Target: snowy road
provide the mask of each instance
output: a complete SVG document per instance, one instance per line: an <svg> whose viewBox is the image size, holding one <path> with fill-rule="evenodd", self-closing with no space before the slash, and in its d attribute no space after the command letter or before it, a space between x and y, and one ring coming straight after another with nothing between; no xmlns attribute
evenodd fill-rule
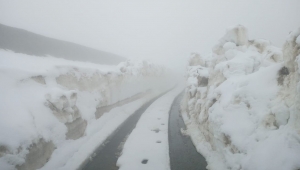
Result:
<svg viewBox="0 0 300 170"><path fill-rule="evenodd" d="M109 170L114 170L118 169L123 170L170 170L182 169L197 170L205 170L206 164L205 160L201 155L196 152L195 148L189 138L180 134L180 128L184 127L183 121L179 115L180 102L182 95L177 96L183 89L178 87L152 100L144 105L131 116L104 144L95 153L94 157L82 168L85 170L94 170L98 169ZM170 125L169 122L169 112L170 114Z"/></svg>
<svg viewBox="0 0 300 170"><path fill-rule="evenodd" d="M155 100L163 95L163 94L153 99L145 104L139 109L123 123L114 134L111 135L104 143L104 145L102 145L98 148L93 157L82 169L85 170L97 170L101 169L106 170L115 170L119 168L116 165L117 160L122 150L122 145L128 136L134 128L140 117L144 112Z"/></svg>

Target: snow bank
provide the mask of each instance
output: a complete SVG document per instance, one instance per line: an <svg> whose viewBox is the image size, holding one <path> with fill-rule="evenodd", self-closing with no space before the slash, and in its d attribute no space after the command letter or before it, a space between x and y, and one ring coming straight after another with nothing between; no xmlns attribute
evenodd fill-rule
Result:
<svg viewBox="0 0 300 170"><path fill-rule="evenodd" d="M17 169L21 170L34 169L55 169L62 168L66 165L70 158L78 153L81 147L89 141L90 145L83 155L88 155L92 153L94 148L101 144L98 138L93 139L94 134L99 136L99 127L103 127L107 123L102 124L107 114L118 115L118 123L112 123L113 129L140 106L159 91L165 90L173 85L173 80L167 78L167 71L163 68L145 61L130 61L122 63L118 66L108 66L89 63L70 61L62 59L50 57L38 57L1 50L0 53L0 117L0 169ZM122 107L130 104L130 110L116 113L115 108ZM76 159L75 163L79 166L85 158L81 157ZM141 101L133 107L129 102ZM68 167L76 168L77 167L68 162ZM105 134L108 132L102 132L102 136ZM64 157L59 157L59 155L64 155Z"/></svg>
<svg viewBox="0 0 300 170"><path fill-rule="evenodd" d="M182 104L182 113L190 135L197 149L206 157L208 164L208 169L217 170L229 169L234 170L264 170L268 169L279 170L292 170L300 168L300 100L299 63L300 46L299 41L300 29L291 33L282 50L271 45L270 41L262 40L248 40L247 29L239 25L228 30L226 34L213 49L213 53L205 58L198 55L196 61L194 54L188 67L186 92Z"/></svg>

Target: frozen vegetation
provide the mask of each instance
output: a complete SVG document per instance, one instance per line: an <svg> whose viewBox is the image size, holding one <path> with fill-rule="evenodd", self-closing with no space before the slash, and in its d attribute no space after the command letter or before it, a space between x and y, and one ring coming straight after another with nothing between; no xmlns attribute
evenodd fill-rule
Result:
<svg viewBox="0 0 300 170"><path fill-rule="evenodd" d="M299 77L300 71L300 28L290 33L282 49L273 46L269 41L261 39L248 40L247 29L243 26L239 25L228 29L225 35L213 49L212 54L204 57L197 54L192 54L187 71L187 84L184 98L182 102L182 113L187 126L187 132L191 137L198 151L206 157L208 164L208 169L215 170L223 170L227 169L236 170L295 170L300 169L300 85Z"/></svg>
<svg viewBox="0 0 300 170"><path fill-rule="evenodd" d="M117 66L110 66L79 62L50 57L40 57L0 50L0 118L0 169L11 170L15 169L24 170L40 169L44 170L63 169L77 169L111 133L135 111L154 96L174 85L167 70L163 67L144 61L128 61L121 63Z"/></svg>

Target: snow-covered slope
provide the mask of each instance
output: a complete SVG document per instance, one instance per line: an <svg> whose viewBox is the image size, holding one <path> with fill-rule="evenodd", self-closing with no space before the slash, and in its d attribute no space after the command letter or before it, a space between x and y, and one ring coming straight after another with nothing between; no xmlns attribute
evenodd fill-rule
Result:
<svg viewBox="0 0 300 170"><path fill-rule="evenodd" d="M110 127L114 129L140 106L160 91L163 91L174 85L172 80L168 78L167 71L160 66L144 61L128 61L116 66L110 66L71 61L50 57L39 57L16 53L9 51L0 50L0 139L0 169L17 169L21 170L34 169L57 169L66 166L72 169L76 168L85 158L81 155L90 155L103 139L103 135L107 137L112 130L101 132L101 128ZM75 156L73 163L66 163L77 153L82 153L79 157ZM124 105L125 110L119 109L117 112L115 109ZM98 133L102 132L101 141ZM136 102L135 105L130 105L131 102ZM87 142L89 147L84 147ZM86 148L81 151L80 148Z"/></svg>
<svg viewBox="0 0 300 170"><path fill-rule="evenodd" d="M265 170L269 169L276 170L295 170L300 168L300 81L299 83L300 28L290 34L282 50L271 45L270 41L262 40L248 40L246 27L239 25L228 29L226 34L213 49L213 53L209 56L203 57L197 54L192 55L188 69L186 93L181 105L187 128L187 133L190 134L198 150L206 157L209 169L216 170L230 169L235 170Z"/></svg>
<svg viewBox="0 0 300 170"><path fill-rule="evenodd" d="M117 55L103 51L91 48L78 44L66 41L56 39L33 33L25 30L4 25L0 23L0 49L11 50L15 52L20 53L31 55L40 56L47 56L49 55L54 57L63 58L68 60L83 61L94 62L92 63L103 64L116 65L126 60L126 59Z"/></svg>

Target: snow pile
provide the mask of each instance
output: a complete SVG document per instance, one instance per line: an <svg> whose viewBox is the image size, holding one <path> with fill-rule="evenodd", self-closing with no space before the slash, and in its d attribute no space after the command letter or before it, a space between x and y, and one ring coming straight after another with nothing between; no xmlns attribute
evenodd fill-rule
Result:
<svg viewBox="0 0 300 170"><path fill-rule="evenodd" d="M208 169L219 170L229 169L234 170L264 170L268 169L279 170L292 170L300 168L300 86L299 78L300 29L291 33L282 50L272 46L270 42L265 40L248 40L246 27L239 25L228 30L226 34L213 49L213 53L205 58L198 55L193 55L188 69L186 90L182 105L183 116L187 125L188 131L197 149L206 157L208 164Z"/></svg>
<svg viewBox="0 0 300 170"><path fill-rule="evenodd" d="M50 57L37 57L0 50L0 91L1 95L0 100L0 169L17 169L21 170L34 169L57 169L67 165L73 169L77 167L68 163L69 159L78 153L82 153L87 156L98 146L101 140L106 140L102 137L100 141L99 134L102 127L108 126L107 121L116 119L114 123L110 124L111 132L131 114L150 98L159 91L165 90L173 85L167 77L167 71L160 67L149 63L141 65L131 61L132 65L121 64L118 66L108 66L89 63L70 61L62 59ZM124 72L120 68L127 70L133 70L137 64L141 70L146 70L147 74ZM79 157L72 162L79 166L85 157ZM88 149L79 150L89 143ZM101 133L108 136L107 131ZM118 109L119 106L127 110ZM135 102L135 105L130 105L131 102ZM96 134L97 138L93 138Z"/></svg>

